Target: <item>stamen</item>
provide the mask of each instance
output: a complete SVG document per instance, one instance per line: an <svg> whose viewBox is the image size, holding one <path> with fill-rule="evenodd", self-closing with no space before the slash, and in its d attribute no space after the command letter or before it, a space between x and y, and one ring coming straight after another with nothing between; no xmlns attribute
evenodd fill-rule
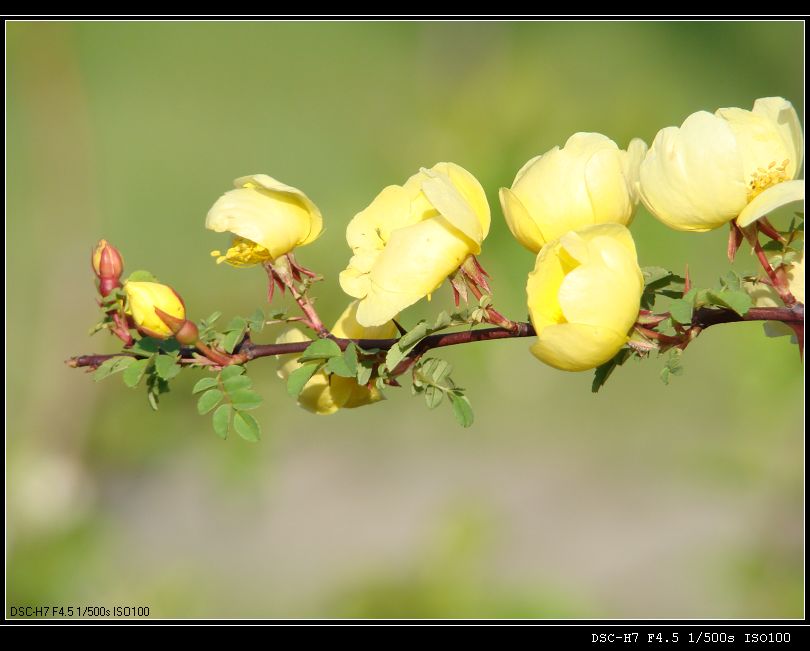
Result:
<svg viewBox="0 0 810 651"><path fill-rule="evenodd" d="M770 162L766 168L759 167L751 176L751 180L749 186L748 198L749 202L765 190L777 184L788 180L788 176L786 170L789 163L789 159L785 159L779 166L776 161Z"/></svg>
<svg viewBox="0 0 810 651"><path fill-rule="evenodd" d="M263 263L272 260L272 257L266 248L250 240L238 236L233 239L231 247L226 251L224 255L218 250L212 251L211 255L217 258L217 265L226 262L235 267L245 267Z"/></svg>

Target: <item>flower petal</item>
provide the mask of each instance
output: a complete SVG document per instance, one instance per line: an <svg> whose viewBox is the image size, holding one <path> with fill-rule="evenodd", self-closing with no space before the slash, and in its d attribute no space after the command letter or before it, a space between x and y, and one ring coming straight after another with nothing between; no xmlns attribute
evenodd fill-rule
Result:
<svg viewBox="0 0 810 651"><path fill-rule="evenodd" d="M803 132L797 111L790 102L780 97L759 98L754 102L753 112L765 115L776 125L783 139L785 149L791 153L790 158L792 165L788 166L789 177L794 179L800 171L803 159Z"/></svg>
<svg viewBox="0 0 810 651"><path fill-rule="evenodd" d="M803 179L779 183L768 188L755 197L740 213L737 219L737 225L742 228L747 226L776 209L792 203L804 201L805 184Z"/></svg>
<svg viewBox="0 0 810 651"><path fill-rule="evenodd" d="M595 368L612 358L628 340L628 336L619 334L607 328L571 323L565 323L558 325L549 325L540 334L536 343L531 346L530 350L538 359L555 368L567 371L581 371Z"/></svg>
<svg viewBox="0 0 810 651"><path fill-rule="evenodd" d="M501 188L499 194L502 210L507 224L514 237L526 248L535 253L539 252L547 241L543 236L539 228L519 199L511 189Z"/></svg>

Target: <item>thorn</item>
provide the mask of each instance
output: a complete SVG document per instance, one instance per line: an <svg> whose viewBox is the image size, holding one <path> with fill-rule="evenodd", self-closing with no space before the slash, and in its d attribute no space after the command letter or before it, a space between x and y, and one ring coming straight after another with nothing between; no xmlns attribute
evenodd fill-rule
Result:
<svg viewBox="0 0 810 651"><path fill-rule="evenodd" d="M684 280L684 284L683 297L687 294L691 288L691 283L688 262L685 267Z"/></svg>
<svg viewBox="0 0 810 651"><path fill-rule="evenodd" d="M727 250L727 254L729 262L733 263L743 239L743 231L738 227L734 221L730 221L730 229Z"/></svg>
<svg viewBox="0 0 810 651"><path fill-rule="evenodd" d="M402 337L404 335L408 332L407 331L396 319L392 319L392 321Z"/></svg>

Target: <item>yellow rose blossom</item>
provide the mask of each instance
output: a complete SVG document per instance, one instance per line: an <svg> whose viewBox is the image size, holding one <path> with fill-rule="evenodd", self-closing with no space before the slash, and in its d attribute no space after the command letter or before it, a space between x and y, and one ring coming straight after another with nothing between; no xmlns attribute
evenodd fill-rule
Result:
<svg viewBox="0 0 810 651"><path fill-rule="evenodd" d="M138 330L146 335L162 339L170 338L173 334L169 326L155 313L155 308L158 308L167 314L178 319L185 319L185 308L182 300L171 287L155 282L125 282L123 288L127 298L127 313L130 314Z"/></svg>
<svg viewBox="0 0 810 651"><path fill-rule="evenodd" d="M720 108L713 114L702 110L690 115L680 127L668 127L659 131L640 168L640 192L643 203L652 214L666 225L676 230L704 232L717 228L735 219L739 227L745 227L779 207L804 200L804 180L795 180L801 168L803 153L803 134L797 113L791 103L781 97L757 98L752 111L735 108Z"/></svg>
<svg viewBox="0 0 810 651"><path fill-rule="evenodd" d="M300 246L314 241L322 232L322 216L316 205L300 190L282 183L264 174L239 177L234 182L236 189L227 192L215 202L206 217L206 228L219 232L231 232L235 236L230 248L223 254L218 250L211 253L217 257L217 263L226 262L236 267L248 266L274 260Z"/></svg>
<svg viewBox="0 0 810 651"><path fill-rule="evenodd" d="M327 415L335 412L341 408L353 408L373 403L383 398L376 386L369 387L358 385L356 379L327 374L321 371L313 375L299 395L298 402L301 407L316 414ZM340 316L331 331L337 338L362 339L386 339L395 337L398 333L396 326L391 322L375 327L363 327L356 320L358 301L353 301ZM298 329L292 328L284 332L276 339L276 343L285 343L309 341L308 337ZM284 361L282 356L277 357L282 360L277 373L279 377L286 381L290 374L301 366L294 358Z"/></svg>
<svg viewBox="0 0 810 651"><path fill-rule="evenodd" d="M415 174L402 186L392 185L383 189L367 208L356 215L347 227L347 241L354 254L347 267L340 275L341 288L350 296L360 299L357 311L357 322L364 326L376 326L386 323L402 310L435 291L449 275L453 274L469 256L479 253L490 226L490 212L485 193L473 175L458 165L444 162Z"/></svg>
<svg viewBox="0 0 810 651"><path fill-rule="evenodd" d="M637 261L635 246L629 231L620 224L600 224L569 232L543 248L537 256L535 268L529 275L527 286L529 315L538 336L537 342L531 346L531 352L542 361L560 370L581 371L597 367L612 358L628 340L628 333L637 319L644 283Z"/></svg>
<svg viewBox="0 0 810 651"><path fill-rule="evenodd" d="M638 203L637 185L639 165L647 150L646 144L638 138L632 140L626 151L619 149L615 142L600 133L576 133L570 137L562 149L555 147L549 151L528 161L517 174L511 188L500 188L500 201L507 224L515 238L526 248L536 253L547 243L569 231L593 224L608 223L630 224Z"/></svg>

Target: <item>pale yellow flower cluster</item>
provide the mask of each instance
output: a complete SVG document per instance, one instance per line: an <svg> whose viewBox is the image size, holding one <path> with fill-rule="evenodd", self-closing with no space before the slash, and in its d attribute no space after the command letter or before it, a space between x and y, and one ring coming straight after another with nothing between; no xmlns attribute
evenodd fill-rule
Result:
<svg viewBox="0 0 810 651"><path fill-rule="evenodd" d="M643 285L634 243L628 229L640 201L659 221L676 230L708 231L734 220L743 229L779 206L804 200L804 180L796 180L802 164L803 134L795 108L783 98L757 99L752 111L730 108L690 115L681 126L661 129L650 148L636 137L624 151L606 135L576 132L566 143L528 161L517 174L511 187L500 189L500 202L507 225L518 242L538 256L527 283L527 306L538 337L531 350L541 361L571 372L593 368L609 360L626 344L638 314ZM401 311L433 293L471 257L479 253L490 228L490 210L484 190L472 174L455 163L441 162L410 177L404 184L387 186L350 221L345 235L353 256L340 275L341 288L355 300L340 319L352 327L335 326L348 337L369 337L370 329L383 328L390 337L395 335L391 321ZM206 227L236 236L226 253L215 252L218 261L243 266L269 262L315 240L323 230L320 210L304 193L264 174L237 178L234 189L222 196L208 212ZM311 379L299 401L318 414L379 399L374 390L319 373ZM303 334L293 330L283 335L285 341L299 341ZM294 370L295 361L284 362L282 376Z"/></svg>

